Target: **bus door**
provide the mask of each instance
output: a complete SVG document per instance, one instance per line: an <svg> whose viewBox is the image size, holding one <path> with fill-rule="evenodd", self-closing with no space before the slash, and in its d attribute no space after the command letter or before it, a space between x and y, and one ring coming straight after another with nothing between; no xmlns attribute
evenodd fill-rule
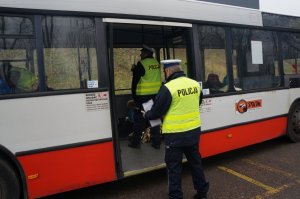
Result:
<svg viewBox="0 0 300 199"><path fill-rule="evenodd" d="M154 51L154 56L158 61L166 59L181 59L183 70L188 74L190 65L189 56L191 47L187 46L190 42L191 28L191 24L136 20L112 19L104 19L104 22L108 23L107 35L110 40L108 45L110 64L110 74L112 74L111 87L114 94L112 105L113 108L116 150L118 158L120 175L127 176L159 168L164 167L164 150L163 139L160 150L151 147L151 133L148 128L145 129L141 138L141 149L128 148L128 144L133 132L133 111L128 108L127 104L132 98L131 92L132 68L140 59L140 51L143 45L151 47ZM165 80L163 70L161 80Z"/></svg>

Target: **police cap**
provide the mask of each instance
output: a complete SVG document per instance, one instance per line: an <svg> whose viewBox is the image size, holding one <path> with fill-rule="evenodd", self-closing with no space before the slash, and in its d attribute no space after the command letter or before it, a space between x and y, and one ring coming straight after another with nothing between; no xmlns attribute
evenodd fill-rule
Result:
<svg viewBox="0 0 300 199"><path fill-rule="evenodd" d="M143 45L142 49L139 51L146 52L153 53L154 51L152 48L146 45Z"/></svg>
<svg viewBox="0 0 300 199"><path fill-rule="evenodd" d="M166 60L162 60L161 63L163 65L164 69L177 65L180 65L181 61L182 60L176 59L170 59Z"/></svg>

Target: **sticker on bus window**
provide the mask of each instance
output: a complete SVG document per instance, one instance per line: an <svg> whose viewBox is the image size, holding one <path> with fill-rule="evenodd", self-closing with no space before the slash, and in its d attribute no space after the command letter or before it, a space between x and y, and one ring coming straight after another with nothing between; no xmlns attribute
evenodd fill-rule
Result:
<svg viewBox="0 0 300 199"><path fill-rule="evenodd" d="M244 99L240 99L242 100L238 100L235 105L236 113L238 114L242 114L248 112L254 111L262 108L262 99L250 99L246 100Z"/></svg>
<svg viewBox="0 0 300 199"><path fill-rule="evenodd" d="M202 91L204 96L205 95L209 95L210 94L210 90L208 89L204 89Z"/></svg>
<svg viewBox="0 0 300 199"><path fill-rule="evenodd" d="M87 83L87 87L90 88L98 88L98 80L88 80Z"/></svg>
<svg viewBox="0 0 300 199"><path fill-rule="evenodd" d="M86 102L86 110L89 111L94 111L109 110L109 95L107 91L105 92L87 93L85 94Z"/></svg>

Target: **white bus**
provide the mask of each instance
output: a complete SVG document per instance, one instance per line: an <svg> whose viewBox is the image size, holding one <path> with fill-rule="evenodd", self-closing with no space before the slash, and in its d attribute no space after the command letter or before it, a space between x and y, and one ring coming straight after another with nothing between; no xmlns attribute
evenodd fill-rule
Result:
<svg viewBox="0 0 300 199"><path fill-rule="evenodd" d="M157 150L152 148L148 142L144 143L139 150L127 147L128 137L132 131L129 111L126 104L131 98L131 66L139 60L139 51L144 43L155 50L155 57L159 60L173 58L181 59L185 73L200 82L205 97L201 106L202 128L200 143L200 150L203 158L286 135L292 142L300 142L300 18L298 17L259 8L260 0L248 1L226 1L228 5L220 4L218 0L205 1L187 0L166 0L162 1L144 0L53 0L49 1L31 0L0 0L0 108L1 112L0 119L0 199L36 198L106 182L164 167L164 149Z"/></svg>

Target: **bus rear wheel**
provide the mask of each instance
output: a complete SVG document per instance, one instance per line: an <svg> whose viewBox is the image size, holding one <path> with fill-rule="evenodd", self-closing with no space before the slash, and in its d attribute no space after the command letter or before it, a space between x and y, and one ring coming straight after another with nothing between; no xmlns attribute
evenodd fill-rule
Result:
<svg viewBox="0 0 300 199"><path fill-rule="evenodd" d="M19 199L21 191L19 182L17 174L14 170L12 166L8 162L3 159L0 158L0 199Z"/></svg>
<svg viewBox="0 0 300 199"><path fill-rule="evenodd" d="M288 128L287 137L288 137L290 141L295 142L299 142L300 140L300 102L294 104L289 114L288 123Z"/></svg>

